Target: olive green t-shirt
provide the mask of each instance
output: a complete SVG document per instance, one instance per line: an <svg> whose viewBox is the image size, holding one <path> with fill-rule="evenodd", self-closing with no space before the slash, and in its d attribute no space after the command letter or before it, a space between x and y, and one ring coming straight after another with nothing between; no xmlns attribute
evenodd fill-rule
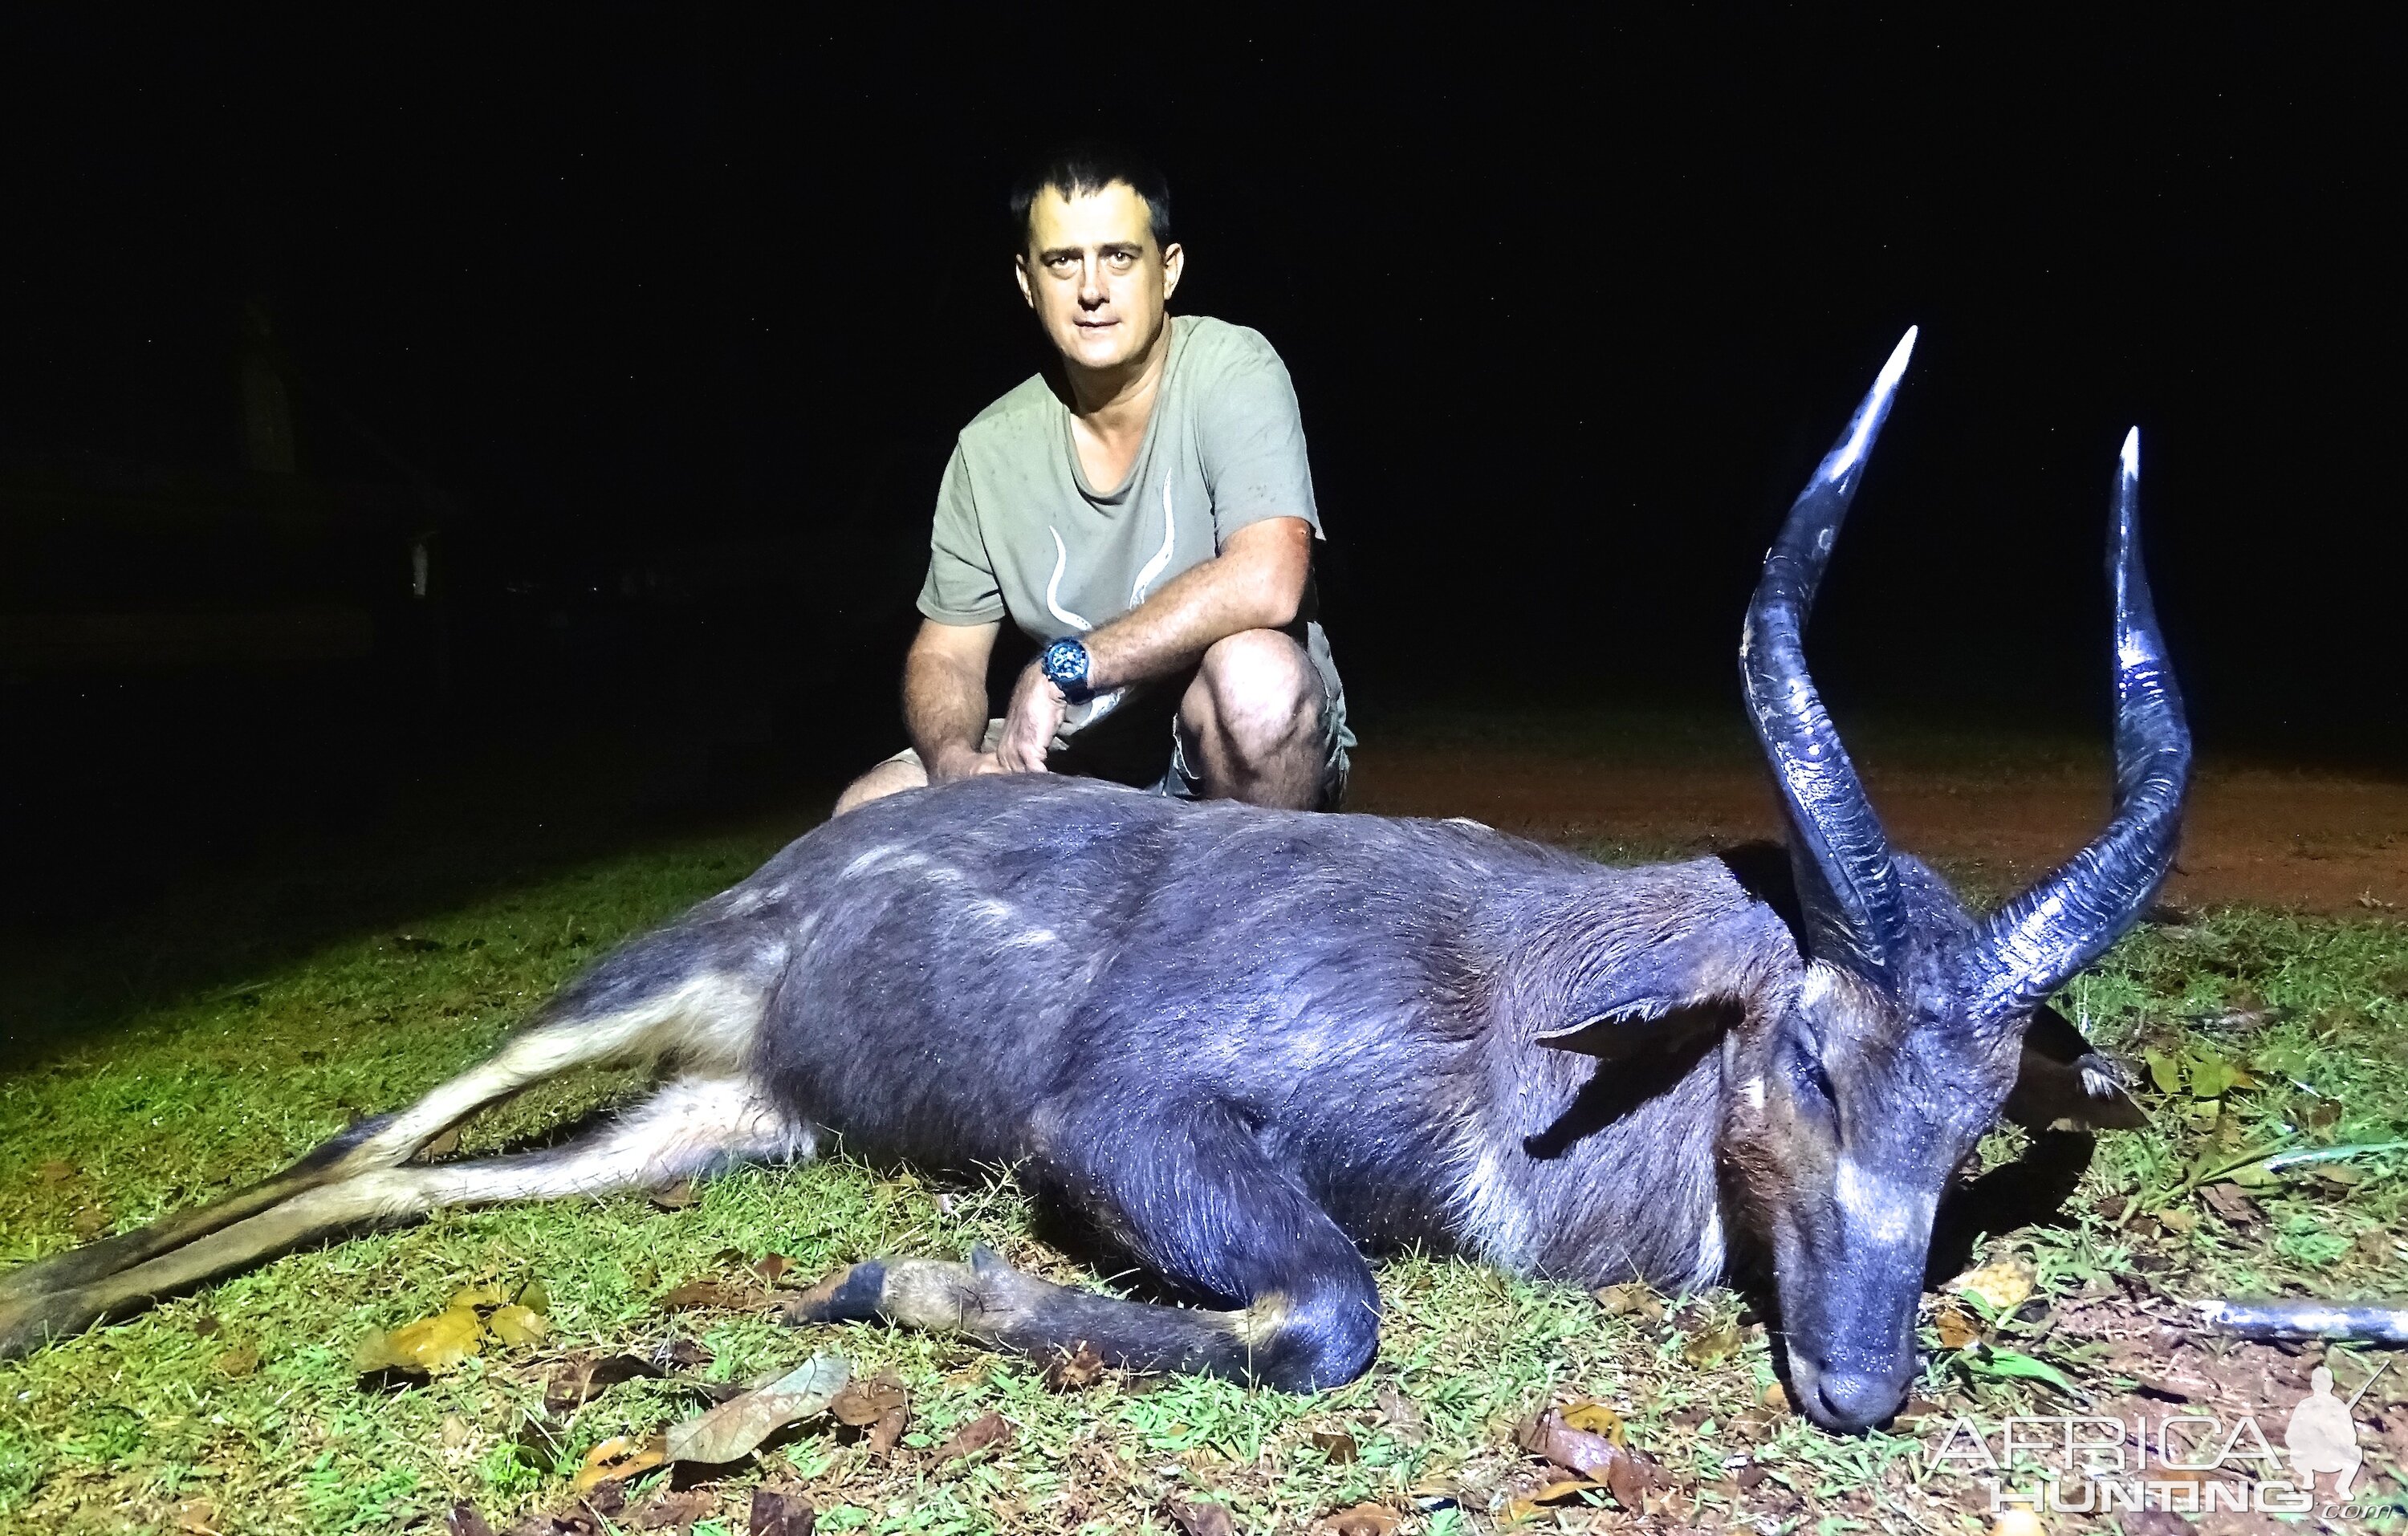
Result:
<svg viewBox="0 0 2408 1536"><path fill-rule="evenodd" d="M1271 517L1300 517L1321 537L1297 402L1284 365L1260 333L1207 317L1173 316L1164 379L1126 481L1107 493L1089 485L1073 443L1069 411L1042 375L1033 377L983 410L962 431L941 482L919 610L934 622L968 625L1009 619L1038 643L1092 629L1129 610L1178 574L1215 556L1235 530ZM1317 666L1339 739L1344 741L1342 688L1308 593L1297 633ZM1071 711L1065 735L1110 713L1120 697L1109 694Z"/></svg>

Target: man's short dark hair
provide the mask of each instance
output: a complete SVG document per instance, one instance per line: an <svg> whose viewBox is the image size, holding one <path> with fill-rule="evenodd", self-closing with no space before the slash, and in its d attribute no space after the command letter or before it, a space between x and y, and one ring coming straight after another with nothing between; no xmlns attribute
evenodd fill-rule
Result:
<svg viewBox="0 0 2408 1536"><path fill-rule="evenodd" d="M1038 162L1014 184L1009 203L1011 223L1023 252L1028 248L1032 207L1048 187L1059 193L1066 200L1099 193L1114 183L1126 183L1148 207L1150 231L1159 250L1167 250L1173 242L1169 189L1164 176L1146 159L1120 146L1086 142L1066 148Z"/></svg>

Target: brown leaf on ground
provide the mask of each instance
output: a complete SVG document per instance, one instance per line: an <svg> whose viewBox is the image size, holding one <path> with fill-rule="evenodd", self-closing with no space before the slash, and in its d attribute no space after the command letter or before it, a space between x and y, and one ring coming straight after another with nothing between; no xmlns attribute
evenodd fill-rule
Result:
<svg viewBox="0 0 2408 1536"><path fill-rule="evenodd" d="M1733 1325L1727 1324L1702 1330L1691 1336L1683 1346L1682 1355L1686 1363L1699 1369L1711 1368L1729 1358L1739 1348L1741 1342L1739 1329Z"/></svg>
<svg viewBox="0 0 2408 1536"><path fill-rule="evenodd" d="M581 1355L573 1357L555 1370L545 1383L545 1407L553 1417L561 1416L620 1383L639 1377L659 1377L665 1372L652 1362L630 1354L618 1354L597 1358Z"/></svg>
<svg viewBox="0 0 2408 1536"><path fill-rule="evenodd" d="M1058 1352L1046 1365L1042 1378L1049 1388L1060 1392L1082 1391L1101 1381L1109 1370L1098 1351L1090 1343L1082 1342L1075 1352Z"/></svg>
<svg viewBox="0 0 2408 1536"><path fill-rule="evenodd" d="M697 1342L684 1338L665 1342L654 1352L654 1362L664 1367L683 1370L695 1370L709 1366L715 1358L713 1352Z"/></svg>
<svg viewBox="0 0 2408 1536"><path fill-rule="evenodd" d="M715 1309L746 1312L765 1310L779 1304L780 1298L766 1290L736 1285L710 1279L687 1280L663 1296L661 1306L666 1311Z"/></svg>
<svg viewBox="0 0 2408 1536"><path fill-rule="evenodd" d="M586 1494L607 1482L620 1482L663 1463L666 1457L662 1437L656 1436L639 1443L624 1435L607 1439L589 1451L570 1485L572 1493Z"/></svg>
<svg viewBox="0 0 2408 1536"><path fill-rule="evenodd" d="M444 1519L444 1529L448 1536L494 1536L492 1528L479 1510L471 1503L464 1501L454 1504Z"/></svg>
<svg viewBox="0 0 2408 1536"><path fill-rule="evenodd" d="M674 1529L682 1532L712 1512L717 1497L711 1490L698 1488L661 1494L633 1511L624 1522L628 1529L638 1530Z"/></svg>
<svg viewBox="0 0 2408 1536"><path fill-rule="evenodd" d="M851 1367L840 1356L818 1354L768 1385L728 1400L690 1420L670 1427L666 1435L666 1455L673 1461L715 1464L730 1462L748 1455L771 1435L787 1426L823 1413L846 1385Z"/></svg>
<svg viewBox="0 0 2408 1536"><path fill-rule="evenodd" d="M1344 1431L1318 1430L1309 1434L1310 1443L1323 1453L1333 1466L1350 1464L1360 1458L1360 1445L1353 1435Z"/></svg>
<svg viewBox="0 0 2408 1536"><path fill-rule="evenodd" d="M933 1452L932 1459L939 1463L978 1454L993 1447L1008 1443L1010 1438L1010 1426L999 1414L990 1412L962 1426Z"/></svg>
<svg viewBox="0 0 2408 1536"><path fill-rule="evenodd" d="M1397 1512L1380 1504L1365 1502L1326 1516L1317 1529L1328 1536L1393 1536L1401 1523Z"/></svg>
<svg viewBox="0 0 2408 1536"><path fill-rule="evenodd" d="M1516 1443L1522 1449L1584 1477L1600 1478L1617 1457L1623 1454L1605 1435L1568 1426L1559 1411L1551 1410L1524 1421L1517 1430Z"/></svg>
<svg viewBox="0 0 2408 1536"><path fill-rule="evenodd" d="M249 1376L256 1372L261 1363L261 1356L256 1346L243 1345L222 1352L212 1363L212 1368L219 1374L231 1380Z"/></svg>
<svg viewBox="0 0 2408 1536"><path fill-rule="evenodd" d="M749 1512L746 1536L814 1536L816 1526L816 1510L812 1503L799 1492L763 1487L753 1490Z"/></svg>
<svg viewBox="0 0 2408 1536"><path fill-rule="evenodd" d="M1165 1513L1179 1536L1238 1536L1235 1524L1227 1509L1219 1503L1184 1501L1173 1499L1165 1504Z"/></svg>
<svg viewBox="0 0 2408 1536"><path fill-rule="evenodd" d="M522 1304L510 1304L496 1309L485 1320L485 1326L493 1337L508 1347L539 1342L548 1331L548 1322L544 1315Z"/></svg>
<svg viewBox="0 0 2408 1536"><path fill-rule="evenodd" d="M2264 1212L2250 1197L2235 1185L2218 1183L2201 1190L2201 1199L2220 1217L2234 1226L2244 1227L2259 1225L2264 1221Z"/></svg>
<svg viewBox="0 0 2408 1536"><path fill-rule="evenodd" d="M1982 1335L1981 1324L1966 1310L1952 1303L1942 1305L1935 1313L1935 1328L1942 1347L1951 1351L1962 1351L1980 1342Z"/></svg>
<svg viewBox="0 0 2408 1536"><path fill-rule="evenodd" d="M1394 1436L1406 1445L1420 1445L1427 1441L1427 1430L1418 1407L1392 1384L1383 1384L1378 1390L1376 1399L1381 1418Z"/></svg>
<svg viewBox="0 0 2408 1536"><path fill-rule="evenodd" d="M1615 1458L1606 1471L1606 1483L1616 1500L1633 1514L1644 1512L1647 1494L1670 1489L1672 1481L1667 1470L1643 1453L1619 1450Z"/></svg>
<svg viewBox="0 0 2408 1536"><path fill-rule="evenodd" d="M1531 1493L1511 1500L1505 1506L1500 1518L1507 1523L1532 1517L1546 1506L1572 1500L1582 1493L1605 1487L1604 1484L1585 1479L1565 1479L1548 1483Z"/></svg>
<svg viewBox="0 0 2408 1536"><path fill-rule="evenodd" d="M1659 1321L1667 1314L1663 1300L1651 1287L1641 1282L1630 1282L1600 1287L1592 1294L1609 1316L1635 1315L1645 1321Z"/></svg>
<svg viewBox="0 0 2408 1536"><path fill-rule="evenodd" d="M479 1351L482 1327L474 1310L465 1307L455 1307L392 1331L373 1330L362 1340L354 1354L353 1369L363 1375L387 1370L414 1375L430 1375L450 1371Z"/></svg>
<svg viewBox="0 0 2408 1536"><path fill-rule="evenodd" d="M688 1179L650 1192L649 1200L657 1209L667 1212L686 1210L698 1202L699 1196L695 1180Z"/></svg>
<svg viewBox="0 0 2408 1536"><path fill-rule="evenodd" d="M2030 1262L2014 1255L1966 1271L1948 1285L1950 1291L1975 1295L1998 1313L2011 1312L2030 1298L2037 1281L2037 1271Z"/></svg>
<svg viewBox="0 0 2408 1536"><path fill-rule="evenodd" d="M1603 1436L1618 1446L1627 1444L1627 1437L1626 1426L1620 1414L1612 1408L1590 1400L1580 1400L1565 1405L1559 1410L1564 1423L1573 1428Z"/></svg>
<svg viewBox="0 0 2408 1536"><path fill-rule="evenodd" d="M859 1428L874 1424L888 1413L907 1407L907 1396L901 1381L890 1372L873 1378L851 1381L831 1401L828 1410L830 1416L845 1426Z"/></svg>

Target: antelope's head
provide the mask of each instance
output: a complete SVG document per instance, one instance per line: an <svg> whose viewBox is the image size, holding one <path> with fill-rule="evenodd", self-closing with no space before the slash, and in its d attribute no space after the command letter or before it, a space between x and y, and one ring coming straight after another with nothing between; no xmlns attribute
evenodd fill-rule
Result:
<svg viewBox="0 0 2408 1536"><path fill-rule="evenodd" d="M2111 824L2097 840L1995 913L1973 915L1921 864L1893 853L1804 666L1800 634L1837 534L1903 373L1916 334L1910 330L1784 522L1751 604L1740 655L1750 712L1784 798L1801 925L1802 970L1726 1040L1725 1174L1769 1243L1790 1375L1803 1411L1825 1427L1850 1430L1881 1422L1899 1407L1914 1370L1914 1325L1941 1194L2017 1085L2033 1021L2049 994L2103 952L2136 920L2172 865L2188 767L2189 739L2143 571L2137 526L2138 429L2126 438L2116 477L2108 566L2115 604L2115 795ZM2120 1102L2111 1082L2092 1080L2090 1093Z"/></svg>

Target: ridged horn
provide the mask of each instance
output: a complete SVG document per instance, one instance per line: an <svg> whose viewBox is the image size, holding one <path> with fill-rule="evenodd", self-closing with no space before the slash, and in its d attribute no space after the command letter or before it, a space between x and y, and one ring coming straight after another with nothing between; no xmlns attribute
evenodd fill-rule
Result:
<svg viewBox="0 0 2408 1536"><path fill-rule="evenodd" d="M2135 426L2124 440L2116 480L2107 566L2115 606L2115 794L2112 821L2099 839L1996 913L1983 926L1975 954L1977 1015L1995 1020L2020 1015L2106 950L2133 924L2161 884L2174 859L2192 748L2178 687L2168 664L2143 560L2139 525L2139 432Z"/></svg>
<svg viewBox="0 0 2408 1536"><path fill-rule="evenodd" d="M1791 828L1790 852L1806 919L1810 955L1886 988L1894 985L1906 944L1905 910L1890 846L1805 667L1801 635L1842 523L1862 479L1863 469L1894 399L1918 334L1912 326L1897 346L1846 427L1793 505L1769 553L1747 615L1740 656L1751 721L1773 771Z"/></svg>

